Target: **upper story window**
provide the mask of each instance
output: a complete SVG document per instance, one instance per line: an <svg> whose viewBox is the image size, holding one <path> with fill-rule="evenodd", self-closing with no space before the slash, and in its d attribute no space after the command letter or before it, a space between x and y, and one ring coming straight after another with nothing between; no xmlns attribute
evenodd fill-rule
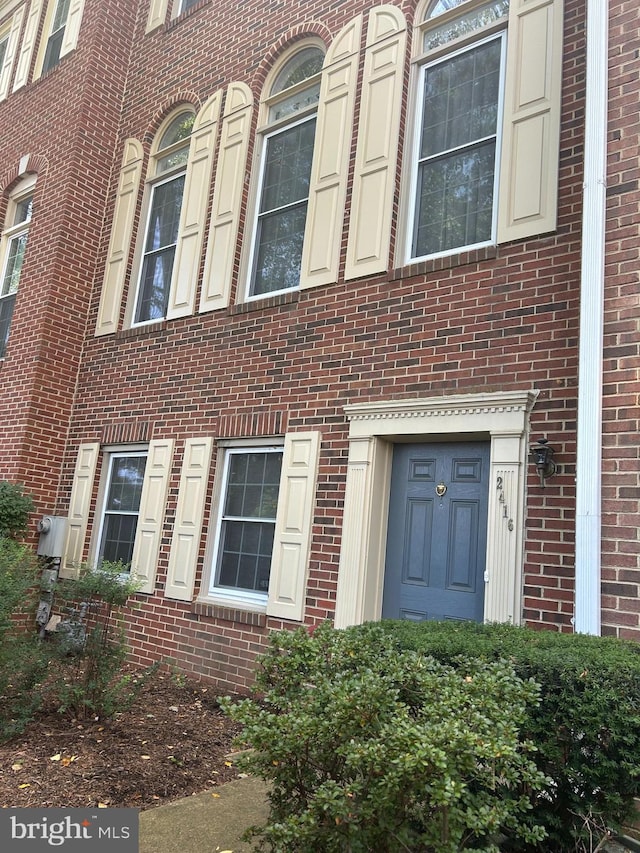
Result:
<svg viewBox="0 0 640 853"><path fill-rule="evenodd" d="M5 227L0 245L0 357L4 357L9 336L11 321L25 256L28 233L33 207L33 179L26 179L14 192L10 198L5 221Z"/></svg>
<svg viewBox="0 0 640 853"><path fill-rule="evenodd" d="M48 38L43 62L42 73L45 73L59 63L61 55L61 50L69 12L70 0L57 0L50 31Z"/></svg>
<svg viewBox="0 0 640 853"><path fill-rule="evenodd" d="M413 207L409 232L409 258L414 259L495 243L500 141L506 39L504 25L509 4L504 0L481 4L468 0L435 0L428 6L421 29L423 62L419 72L417 139L413 180Z"/></svg>
<svg viewBox="0 0 640 853"><path fill-rule="evenodd" d="M163 319L166 315L177 241L189 150L190 137L195 115L190 111L180 111L161 131L158 138L152 160L148 190L148 211L133 322L139 324Z"/></svg>
<svg viewBox="0 0 640 853"><path fill-rule="evenodd" d="M320 91L320 74L324 57L323 51L316 44L301 48L289 58L273 78L263 105L266 122L262 129L262 139L257 212L254 228L250 269L249 298L295 288L299 285L303 242L306 221L316 124L316 114Z"/></svg>
<svg viewBox="0 0 640 853"><path fill-rule="evenodd" d="M180 14L186 11L199 2L201 0L179 0L177 10L177 14Z"/></svg>
<svg viewBox="0 0 640 853"><path fill-rule="evenodd" d="M4 66L5 58L7 54L9 41L9 31L8 29L4 32L0 31L0 70Z"/></svg>

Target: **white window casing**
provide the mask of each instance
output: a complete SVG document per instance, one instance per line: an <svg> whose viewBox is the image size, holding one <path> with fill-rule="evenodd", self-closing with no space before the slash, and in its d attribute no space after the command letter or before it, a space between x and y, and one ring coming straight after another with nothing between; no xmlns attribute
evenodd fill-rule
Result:
<svg viewBox="0 0 640 853"><path fill-rule="evenodd" d="M507 65L499 203L498 243L519 239L551 231L556 227L562 68L563 0L511 0L509 11Z"/></svg>
<svg viewBox="0 0 640 853"><path fill-rule="evenodd" d="M99 450L99 442L81 444L78 451L70 499L66 539L60 569L60 577L65 578L72 578L77 577L84 551L87 527L91 504L95 472Z"/></svg>
<svg viewBox="0 0 640 853"><path fill-rule="evenodd" d="M178 234L167 312L167 320L194 314L197 281L204 240L204 232L215 152L218 123L222 100L221 89L208 99L196 117L192 130Z"/></svg>
<svg viewBox="0 0 640 853"><path fill-rule="evenodd" d="M28 80L32 57L35 46L43 4L43 0L32 0L26 22L18 59L17 67L13 85L14 92L26 84Z"/></svg>
<svg viewBox="0 0 640 853"><path fill-rule="evenodd" d="M171 545L166 585L164 594L166 598L187 601L191 601L193 595L196 570L201 538L203 517L210 466L213 440L209 437L199 437L186 440L179 489L175 523Z"/></svg>
<svg viewBox="0 0 640 853"><path fill-rule="evenodd" d="M285 439L278 503L267 607L268 616L302 622L304 610L317 477L321 434L317 432L289 433Z"/></svg>
<svg viewBox="0 0 640 853"><path fill-rule="evenodd" d="M323 66L307 217L302 258L300 288L312 287L337 281L341 245L354 118L354 111L362 29L362 14L342 30L330 45Z"/></svg>
<svg viewBox="0 0 640 853"><path fill-rule="evenodd" d="M111 234L95 332L96 336L109 334L117 331L132 236L136 208L142 172L143 158L143 147L136 139L130 138L125 143Z"/></svg>
<svg viewBox="0 0 640 853"><path fill-rule="evenodd" d="M225 307L229 304L234 265L236 243L240 219L251 125L253 99L250 89L243 83L231 83L228 88L226 96L212 206L212 212L207 245L202 289L199 309L200 313Z"/></svg>
<svg viewBox="0 0 640 853"><path fill-rule="evenodd" d="M389 5L382 5L371 10L368 24L364 75L362 85L362 102L359 120L354 179L345 273L346 280L385 271L388 266L393 214L406 47L407 37L405 20L401 10Z"/></svg>
<svg viewBox="0 0 640 853"><path fill-rule="evenodd" d="M16 54L18 43L25 7L21 5L13 14L7 39L7 44L3 62L0 68L0 101L5 99L8 95L11 72Z"/></svg>
<svg viewBox="0 0 640 853"><path fill-rule="evenodd" d="M140 583L139 592L154 593L158 558L162 535L174 443L173 439L157 439L149 442L148 454L143 483L134 545L131 564L131 575Z"/></svg>

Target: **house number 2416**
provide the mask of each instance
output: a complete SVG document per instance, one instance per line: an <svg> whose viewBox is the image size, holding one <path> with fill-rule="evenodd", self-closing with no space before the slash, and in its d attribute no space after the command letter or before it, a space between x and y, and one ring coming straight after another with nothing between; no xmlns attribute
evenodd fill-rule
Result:
<svg viewBox="0 0 640 853"><path fill-rule="evenodd" d="M513 519L509 516L509 512L504 491L504 482L502 476L497 476L496 485L498 493L498 501L502 506L502 517L507 520L507 526L509 531L513 531L514 527Z"/></svg>

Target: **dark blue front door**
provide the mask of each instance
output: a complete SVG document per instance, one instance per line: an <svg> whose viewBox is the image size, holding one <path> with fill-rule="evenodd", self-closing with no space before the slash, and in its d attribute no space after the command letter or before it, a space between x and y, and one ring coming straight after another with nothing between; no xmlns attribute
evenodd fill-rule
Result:
<svg viewBox="0 0 640 853"><path fill-rule="evenodd" d="M486 441L442 444L397 444L394 450L389 512L383 608L382 618L429 619L483 620L489 463L489 445Z"/></svg>

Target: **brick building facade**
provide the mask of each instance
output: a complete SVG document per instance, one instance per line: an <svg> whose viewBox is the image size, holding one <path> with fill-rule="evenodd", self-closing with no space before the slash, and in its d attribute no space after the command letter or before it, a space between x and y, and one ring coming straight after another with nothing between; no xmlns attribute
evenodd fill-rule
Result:
<svg viewBox="0 0 640 853"><path fill-rule="evenodd" d="M332 619L339 626L390 616L509 620L557 630L639 637L638 429L638 24L633 3L617 0L587 8L586 0L436 0L377 5L364 0L287 3L168 0L0 0L0 283L0 478L26 483L41 513L61 518L60 575L71 576L81 562L122 558L142 584L128 624L133 659L141 664L165 657L190 672L236 688L250 683L253 659L269 630ZM556 472L545 478L531 461L530 447L541 437L553 448Z"/></svg>

